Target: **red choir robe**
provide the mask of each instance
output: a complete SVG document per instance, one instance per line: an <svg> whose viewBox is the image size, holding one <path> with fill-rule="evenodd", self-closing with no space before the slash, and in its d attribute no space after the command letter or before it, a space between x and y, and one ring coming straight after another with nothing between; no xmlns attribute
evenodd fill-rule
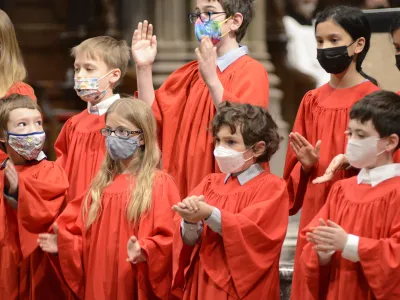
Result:
<svg viewBox="0 0 400 300"><path fill-rule="evenodd" d="M98 218L87 231L81 213L74 224L68 224L64 227L60 225L58 239L59 261L63 275L69 286L80 299L91 300L113 299L124 300L152 300L158 299L169 300L171 283L172 267L172 239L175 226L174 215L171 207L179 201L179 194L173 179L167 174L157 171L153 186L151 210L143 216L137 225L129 224L126 218L126 209L130 196L130 183L136 179L126 174L118 175L110 185L103 190L101 197L102 210ZM126 261L127 257L127 243L132 234L136 236L147 257L147 261L135 264ZM82 204L82 199L77 198L67 205Z"/></svg>
<svg viewBox="0 0 400 300"><path fill-rule="evenodd" d="M331 181L321 184L312 184L312 180L323 175L333 158L340 153L345 153L347 138L344 133L347 129L349 121L349 113L353 104L360 100L365 96L380 89L375 85L367 81L350 88L342 89L334 89L328 83L319 88L309 91L304 97L300 105L292 132L300 132L314 147L318 140L322 141L319 161L308 176L301 171L301 165L290 146L287 153L284 174L284 178L287 182L290 200L290 215L294 215L302 208L299 229L303 229L314 217L325 203L330 189L335 182L341 179L350 177L356 174L356 170L339 170ZM294 267L294 275L292 285L292 299L306 300L308 296L304 286L304 282L299 265L301 252L304 245L304 240L297 240Z"/></svg>
<svg viewBox="0 0 400 300"><path fill-rule="evenodd" d="M12 94L17 94L24 95L29 97L34 101L36 102L37 100L33 90L32 87L25 83L21 82L17 82L9 88L9 89L4 97L6 97ZM0 162L3 162L8 156L6 153L1 150L0 151Z"/></svg>
<svg viewBox="0 0 400 300"><path fill-rule="evenodd" d="M214 143L212 135L209 131L216 109L208 89L200 74L197 61L193 61L174 72L155 93L155 100L152 107L157 120L159 140L163 155L162 160L162 168L176 179L181 197L186 197L208 174L219 171L213 155ZM231 101L251 104L268 108L269 86L268 75L264 66L249 56L244 55L231 64L223 73L217 68L218 76L224 88L223 101Z"/></svg>
<svg viewBox="0 0 400 300"><path fill-rule="evenodd" d="M63 167L67 174L70 185L67 195L67 202L81 196L88 188L92 180L98 171L106 153L105 144L105 138L101 135L100 130L105 127L105 115L100 116L95 114L90 114L87 109L69 119L63 127L55 143L55 147L57 158L57 162Z"/></svg>
<svg viewBox="0 0 400 300"><path fill-rule="evenodd" d="M400 298L400 177L394 177L384 181L374 187L367 184L357 184L357 176L337 182L332 188L326 203L308 226L304 228L299 239L306 243L301 256L301 267L307 284L307 288L315 299L355 299L359 300L366 299L370 300L379 299L392 300ZM313 245L305 240L305 234L309 227L319 226L318 218L332 221L340 225L346 232L360 237L358 246L359 262L355 263L342 257L338 250L334 253L329 264L325 266L319 266L317 252L312 249Z"/></svg>
<svg viewBox="0 0 400 300"><path fill-rule="evenodd" d="M226 174L209 174L190 195L203 195L207 203L220 209L222 224L222 236L208 228L205 224L199 241L192 247L183 244L180 226L176 228L174 235L173 284L173 293L185 299L233 299L280 299L279 260L282 245L285 237L288 221L288 199L285 181L265 171L241 186L236 178L230 177L225 185L224 182Z"/></svg>
<svg viewBox="0 0 400 300"><path fill-rule="evenodd" d="M18 205L16 210L11 207L4 197L4 193L0 192L0 298L4 300L25 299L37 300L48 299L66 299L67 287L62 282L53 268L49 258L39 247L37 241L39 233L47 231L58 215L63 204L68 186L67 177L63 169L53 162L43 160L32 162L26 165L19 165L15 166L18 173L19 184L18 191ZM0 177L1 189L4 190L4 171L0 171Z"/></svg>

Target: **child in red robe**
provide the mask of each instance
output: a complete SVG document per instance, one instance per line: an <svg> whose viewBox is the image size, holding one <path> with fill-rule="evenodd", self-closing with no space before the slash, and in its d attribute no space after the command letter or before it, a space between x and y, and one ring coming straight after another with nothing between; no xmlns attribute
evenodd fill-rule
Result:
<svg viewBox="0 0 400 300"><path fill-rule="evenodd" d="M126 72L130 56L128 44L124 41L118 41L111 37L103 36L89 39L72 49L72 55L75 59L75 89L79 97L88 103L88 108L68 120L63 127L57 139L55 146L57 157L57 162L64 168L67 173L70 185L67 196L68 202L83 194L98 170L105 154L105 146L104 137L99 133L104 126L104 114L113 103L121 97L117 94L113 94L113 90L121 81Z"/></svg>
<svg viewBox="0 0 400 300"><path fill-rule="evenodd" d="M348 127L348 140L346 154L351 165L362 170L357 176L339 181L333 186L324 205L311 222L302 232L300 238L308 241L301 254L301 265L307 286L314 299L383 299L387 300L400 298L400 214L400 164L393 163L393 152L399 148L400 124L400 96L392 92L380 91L369 95L354 105L350 113L350 121Z"/></svg>
<svg viewBox="0 0 400 300"><path fill-rule="evenodd" d="M249 56L247 47L239 45L254 15L253 1L249 0L242 1L230 0L221 1L197 0L196 12L189 14L189 20L194 26L194 32L201 45L194 51L198 60L190 62L174 72L168 78L158 90L154 92L152 76L152 65L156 56L157 48L157 40L153 33L153 27L146 22L140 23L133 36L132 47L132 54L136 64L138 88L138 97L152 107L158 123L159 135L163 155L162 160L162 167L176 179L181 197L186 197L201 181L206 175L218 171L213 155L213 139L207 130L220 103L227 100L257 105L267 108L269 96L269 84L267 72L263 65Z"/></svg>
<svg viewBox="0 0 400 300"><path fill-rule="evenodd" d="M326 9L317 15L316 24L316 37L318 48L318 59L321 65L331 76L330 82L306 94L301 103L290 138L290 147L287 154L284 174L284 178L287 182L290 199L290 214L294 216L301 208L300 230L311 221L323 205L331 187L337 180L349 177L357 173L352 170L341 170L336 173L332 181L317 185L311 182L318 177L323 175L332 159L337 155L344 152L346 144L346 138L344 134L348 121L349 111L353 104L366 95L379 89L362 70L361 66L370 46L371 31L368 21L360 9L344 6L338 6ZM292 299L308 300L299 264L299 260L304 244L304 240L299 240L296 247L294 274L292 286Z"/></svg>
<svg viewBox="0 0 400 300"><path fill-rule="evenodd" d="M37 238L39 233L48 230L59 213L64 201L68 185L67 177L63 169L53 162L47 161L42 149L45 139L42 122L42 114L38 105L28 96L14 94L0 101L0 147L9 157L1 164L0 179L3 189L0 195L0 296L1 300L27 299L66 299L64 293L66 288L58 278L47 255L38 247Z"/></svg>
<svg viewBox="0 0 400 300"><path fill-rule="evenodd" d="M191 192L189 197L173 207L182 217L181 226L177 227L174 234L173 291L183 299L280 299L279 278L279 260L281 248L286 232L288 221L288 197L285 182L260 166L260 162L268 162L278 148L280 140L277 126L265 108L244 104L233 104L226 102L220 105L212 124L212 131L215 141L214 155L223 174L219 173L210 174Z"/></svg>
<svg viewBox="0 0 400 300"><path fill-rule="evenodd" d="M69 205L81 204L81 212L74 224L69 223L65 226L59 226L58 234L40 234L40 245L44 251L52 253L58 252L59 261L64 278L79 299L93 300L104 299L132 300L161 299L169 300L172 270L172 241L174 226L174 213L170 207L179 201L179 194L173 178L157 169L160 158L160 153L157 143L156 122L150 107L138 99L124 98L113 103L105 115L105 127L101 131L106 140L107 154L98 173L91 184L88 193L80 199L73 200Z"/></svg>

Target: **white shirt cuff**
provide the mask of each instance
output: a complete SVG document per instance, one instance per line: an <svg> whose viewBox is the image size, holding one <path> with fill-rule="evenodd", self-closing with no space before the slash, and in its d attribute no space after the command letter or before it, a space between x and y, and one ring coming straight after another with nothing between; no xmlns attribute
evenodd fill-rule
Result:
<svg viewBox="0 0 400 300"><path fill-rule="evenodd" d="M221 235L222 237L222 229L221 216L221 212L218 208L214 207L212 211L212 213L209 218L204 221L213 231Z"/></svg>
<svg viewBox="0 0 400 300"><path fill-rule="evenodd" d="M353 262L357 262L360 260L358 252L359 237L351 234L348 234L348 237L347 242L342 253L342 257L349 260Z"/></svg>
<svg viewBox="0 0 400 300"><path fill-rule="evenodd" d="M195 224L186 223L182 218L181 225L181 233L183 241L185 244L193 246L197 242L201 235L202 234L203 226L202 222L199 222Z"/></svg>

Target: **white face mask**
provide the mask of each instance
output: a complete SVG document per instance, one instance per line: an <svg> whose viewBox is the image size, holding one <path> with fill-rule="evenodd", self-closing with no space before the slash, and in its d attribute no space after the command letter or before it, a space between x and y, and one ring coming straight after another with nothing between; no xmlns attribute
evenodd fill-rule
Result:
<svg viewBox="0 0 400 300"><path fill-rule="evenodd" d="M229 174L236 173L241 169L246 162L253 158L253 156L247 159L245 159L243 154L247 151L250 149L248 149L243 152L239 152L232 149L225 148L221 146L219 146L214 149L214 155L221 171L221 172Z"/></svg>
<svg viewBox="0 0 400 300"><path fill-rule="evenodd" d="M377 145L380 138L374 137L376 136L372 136L367 138L358 140L350 139L348 141L346 151L346 156L349 162L353 167L361 169L370 167L375 165L378 156L385 152L385 150L378 153Z"/></svg>

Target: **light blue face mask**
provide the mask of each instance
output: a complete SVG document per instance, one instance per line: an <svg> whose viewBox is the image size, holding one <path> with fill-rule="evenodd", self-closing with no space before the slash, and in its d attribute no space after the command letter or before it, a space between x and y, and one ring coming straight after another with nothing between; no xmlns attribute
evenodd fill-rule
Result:
<svg viewBox="0 0 400 300"><path fill-rule="evenodd" d="M108 153L114 161L124 160L132 157L140 146L139 140L139 136L133 137L126 139L121 138L116 136L111 136L111 135L106 137L106 148Z"/></svg>

